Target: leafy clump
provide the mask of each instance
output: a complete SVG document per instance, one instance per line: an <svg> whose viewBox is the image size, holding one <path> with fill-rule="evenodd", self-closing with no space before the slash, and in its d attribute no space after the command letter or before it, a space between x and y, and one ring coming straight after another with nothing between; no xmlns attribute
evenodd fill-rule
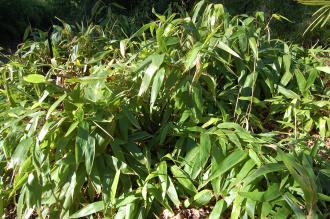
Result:
<svg viewBox="0 0 330 219"><path fill-rule="evenodd" d="M131 218L146 218L160 216L164 208L170 211L187 208L196 209L209 206L211 219L224 215L234 218L251 217L266 218L309 217L327 217L329 196L329 162L317 152L325 149L324 139L330 135L329 69L325 62L330 51L321 47L306 49L270 37L267 24L262 13L258 12L254 17L240 16L230 17L220 4L207 4L202 0L196 5L192 14L155 14L158 19L143 26L129 38L106 25L54 26L55 32L52 36L54 58L50 60L46 39L41 36L39 41L23 43L15 55L7 57L10 61L1 67L0 125L1 167L1 210L3 214L15 207L18 218L33 216L56 218L80 218L95 214L100 217ZM319 133L320 139L310 145L308 141L312 133Z"/></svg>

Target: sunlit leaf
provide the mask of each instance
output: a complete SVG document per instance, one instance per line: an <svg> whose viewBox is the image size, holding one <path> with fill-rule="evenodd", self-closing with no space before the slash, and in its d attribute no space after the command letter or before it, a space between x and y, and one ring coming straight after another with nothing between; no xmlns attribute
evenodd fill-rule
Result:
<svg viewBox="0 0 330 219"><path fill-rule="evenodd" d="M46 81L46 80L45 76L38 74L28 74L30 75L24 76L24 80L27 82L37 84L41 83L45 83Z"/></svg>

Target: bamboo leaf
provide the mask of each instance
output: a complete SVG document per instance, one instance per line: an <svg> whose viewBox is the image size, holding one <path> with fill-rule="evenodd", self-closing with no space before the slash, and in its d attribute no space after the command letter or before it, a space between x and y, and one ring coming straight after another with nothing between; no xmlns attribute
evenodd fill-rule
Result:
<svg viewBox="0 0 330 219"><path fill-rule="evenodd" d="M300 96L291 90L289 90L279 85L278 86L278 91L286 97L290 99L300 99Z"/></svg>
<svg viewBox="0 0 330 219"><path fill-rule="evenodd" d="M200 139L200 143L198 147L198 156L195 157L192 168L192 179L195 179L200 173L206 164L210 156L211 148L211 141L209 135L202 133Z"/></svg>
<svg viewBox="0 0 330 219"><path fill-rule="evenodd" d="M46 83L46 79L45 76L38 74L30 74L26 76L24 76L24 80L27 82L37 84L42 83Z"/></svg>
<svg viewBox="0 0 330 219"><path fill-rule="evenodd" d="M238 55L240 54L238 54L227 45L223 42L219 41L217 46L221 49L236 57L241 59L242 58Z"/></svg>
<svg viewBox="0 0 330 219"><path fill-rule="evenodd" d="M248 153L242 150L238 149L228 155L223 161L218 161L219 165L218 164L219 168L214 171L211 175L208 180L212 180L220 176L244 160L248 155Z"/></svg>
<svg viewBox="0 0 330 219"><path fill-rule="evenodd" d="M323 66L319 67L316 67L317 70L324 72L328 74L330 74L330 67L328 66Z"/></svg>
<svg viewBox="0 0 330 219"><path fill-rule="evenodd" d="M153 108L155 102L158 95L163 82L165 73L165 69L164 68L160 68L162 69L158 70L153 81L152 90L151 90L150 107L150 112L152 112L152 108Z"/></svg>
<svg viewBox="0 0 330 219"><path fill-rule="evenodd" d="M62 95L62 96L58 98L58 100L53 103L50 107L46 115L46 120L49 119L49 118L51 114L59 105L67 96L67 94L66 94Z"/></svg>
<svg viewBox="0 0 330 219"><path fill-rule="evenodd" d="M159 68L163 62L164 58L164 55L152 55L151 58L152 62L151 63L146 70L144 76L142 80L142 83L139 91L138 96L142 96L147 90L150 84L152 78L155 73Z"/></svg>
<svg viewBox="0 0 330 219"><path fill-rule="evenodd" d="M243 181L244 185L247 185L259 177L265 175L269 173L280 171L281 171L286 168L284 164L276 163L268 163L270 164L265 164L258 169L254 171L251 175L247 176Z"/></svg>
<svg viewBox="0 0 330 219"><path fill-rule="evenodd" d="M187 191L190 195L195 195L197 192L197 190L191 181L187 176L178 166L174 165L171 167L171 171L174 176L174 177Z"/></svg>
<svg viewBox="0 0 330 219"><path fill-rule="evenodd" d="M101 211L104 210L104 202L102 201L98 201L87 205L83 208L71 215L70 218L80 218L88 216Z"/></svg>
<svg viewBox="0 0 330 219"><path fill-rule="evenodd" d="M28 152L33 143L33 139L31 138L27 138L20 141L11 157L9 162L8 164L8 168L13 168L18 164L22 164L25 160Z"/></svg>

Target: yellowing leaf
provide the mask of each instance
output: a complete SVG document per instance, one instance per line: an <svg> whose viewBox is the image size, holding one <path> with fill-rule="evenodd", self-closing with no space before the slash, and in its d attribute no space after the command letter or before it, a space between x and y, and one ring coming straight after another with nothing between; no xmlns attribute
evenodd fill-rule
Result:
<svg viewBox="0 0 330 219"><path fill-rule="evenodd" d="M46 81L45 77L43 75L37 74L30 74L26 76L24 76L24 80L27 82L36 84L41 83L45 83Z"/></svg>

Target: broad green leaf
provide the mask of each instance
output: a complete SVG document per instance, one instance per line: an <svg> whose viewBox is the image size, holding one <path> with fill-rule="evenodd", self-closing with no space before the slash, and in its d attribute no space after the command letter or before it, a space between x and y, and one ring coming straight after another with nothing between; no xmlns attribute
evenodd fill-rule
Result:
<svg viewBox="0 0 330 219"><path fill-rule="evenodd" d="M328 74L330 74L330 67L328 66L323 66L319 67L316 67L317 70L324 72Z"/></svg>
<svg viewBox="0 0 330 219"><path fill-rule="evenodd" d="M204 74L204 72L201 76L201 81L205 81L205 82L207 85L209 91L215 98L216 96L217 88L217 84L215 78L208 74Z"/></svg>
<svg viewBox="0 0 330 219"><path fill-rule="evenodd" d="M296 78L299 89L302 94L304 94L306 85L306 80L304 76L299 69L296 69L294 73L295 73Z"/></svg>
<svg viewBox="0 0 330 219"><path fill-rule="evenodd" d="M161 52L166 52L167 47L164 37L164 30L163 26L161 26L157 28L156 33L156 38L158 45L159 48Z"/></svg>
<svg viewBox="0 0 330 219"><path fill-rule="evenodd" d="M250 199L254 201L263 202L269 202L281 196L281 194L279 190L279 184L275 183L271 185L270 185L267 191L263 192L254 191L250 192L239 192L239 195Z"/></svg>
<svg viewBox="0 0 330 219"><path fill-rule="evenodd" d="M185 28L186 32L185 32L186 34L191 36L196 42L199 42L201 37L198 30L196 26L191 20L192 19L188 17L184 19L185 22L183 26Z"/></svg>
<svg viewBox="0 0 330 219"><path fill-rule="evenodd" d="M219 161L219 168L214 171L216 172L212 172L212 173L208 180L210 180L209 181L218 177L225 173L227 171L234 167L242 161L247 157L248 153L242 150L238 149L228 155L227 156L223 161Z"/></svg>
<svg viewBox="0 0 330 219"><path fill-rule="evenodd" d="M120 170L119 168L116 172L115 176L113 180L113 184L112 182L110 193L111 191L110 198L111 202L114 203L115 203L116 199L115 200L116 196L116 195L118 188L120 174Z"/></svg>
<svg viewBox="0 0 330 219"><path fill-rule="evenodd" d="M45 76L38 74L28 74L30 75L24 76L24 80L27 82L37 84L41 83L45 83L46 81L46 80Z"/></svg>
<svg viewBox="0 0 330 219"><path fill-rule="evenodd" d="M317 196L316 185L314 180L315 179L310 176L306 170L307 169L295 161L292 155L283 152L282 150L278 149L278 154L281 160L282 160L289 171L294 178L297 183L298 183L304 194L304 198L306 202L306 206L309 213L309 214L314 215L315 213L315 209L317 201Z"/></svg>
<svg viewBox="0 0 330 219"><path fill-rule="evenodd" d="M252 72L251 73L247 75L246 80L244 82L242 94L244 96L250 96L251 98L252 92L252 91L254 88L255 87L258 76L258 73L254 71ZM250 89L245 89L248 88Z"/></svg>
<svg viewBox="0 0 330 219"><path fill-rule="evenodd" d="M130 40L134 38L134 37L141 36L144 32L156 24L152 22L153 23L149 23L144 25L138 30L130 37Z"/></svg>
<svg viewBox="0 0 330 219"><path fill-rule="evenodd" d="M150 112L151 112L159 92L163 82L165 73L165 69L164 68L160 68L162 69L158 70L153 81L151 93L150 104Z"/></svg>
<svg viewBox="0 0 330 219"><path fill-rule="evenodd" d="M112 52L108 50L109 51L101 51L96 53L88 62L88 64L94 64L101 61L102 60Z"/></svg>
<svg viewBox="0 0 330 219"><path fill-rule="evenodd" d="M203 7L205 4L205 0L200 0L202 1L198 1L198 2L194 7L194 13L192 19L193 22L196 23L197 19L200 15Z"/></svg>
<svg viewBox="0 0 330 219"><path fill-rule="evenodd" d="M121 199L117 199L116 206L118 208L123 207L121 206L125 206L139 199L141 199L135 195L129 195Z"/></svg>
<svg viewBox="0 0 330 219"><path fill-rule="evenodd" d="M319 72L313 69L314 70L310 71L308 78L307 77L306 87L305 89L307 90L313 86L316 78L319 76Z"/></svg>
<svg viewBox="0 0 330 219"><path fill-rule="evenodd" d="M147 90L150 84L152 78L155 73L159 68L163 62L164 58L164 55L152 55L151 58L152 62L151 63L146 70L144 76L142 80L142 83L139 91L138 96L142 96Z"/></svg>
<svg viewBox="0 0 330 219"><path fill-rule="evenodd" d="M126 41L125 40L121 40L120 43L120 52L123 57L125 57L126 51Z"/></svg>
<svg viewBox="0 0 330 219"><path fill-rule="evenodd" d="M27 182L28 178L28 173L26 173L20 177L16 177L13 188L11 191L11 194L10 192L9 197L13 197L11 196L15 195L16 191L19 189Z"/></svg>
<svg viewBox="0 0 330 219"><path fill-rule="evenodd" d="M74 196L75 189L77 186L77 172L74 172L70 178L69 184L68 186L64 188L65 194L66 194L64 199L63 208L60 215L62 217L69 217L68 207L70 206L73 200Z"/></svg>
<svg viewBox="0 0 330 219"><path fill-rule="evenodd" d="M63 95L56 100L50 107L46 115L46 120L49 119L49 118L52 113L59 105L67 96L67 94L65 94Z"/></svg>
<svg viewBox="0 0 330 219"><path fill-rule="evenodd" d="M238 55L240 54L238 54L227 45L223 42L221 41L219 41L217 46L221 49L236 57L241 59L242 58Z"/></svg>
<svg viewBox="0 0 330 219"><path fill-rule="evenodd" d="M246 130L242 128L239 124L231 122L222 122L224 123L220 123L220 124L216 126L220 129L232 129L236 130L240 132L246 132Z"/></svg>
<svg viewBox="0 0 330 219"><path fill-rule="evenodd" d="M193 198L193 205L195 205L199 207L201 207L207 205L209 203L213 196L213 192L210 190L204 189L206 190L203 190L197 193Z"/></svg>
<svg viewBox="0 0 330 219"><path fill-rule="evenodd" d="M174 177L187 191L190 195L195 195L197 192L197 190L194 185L184 172L178 167L179 166L174 165L171 167L171 171L174 176Z"/></svg>
<svg viewBox="0 0 330 219"><path fill-rule="evenodd" d="M37 138L40 143L45 137L48 133L50 128L55 122L46 122L40 131Z"/></svg>
<svg viewBox="0 0 330 219"><path fill-rule="evenodd" d="M200 173L203 169L207 162L210 156L211 148L211 143L210 136L207 134L202 133L200 137L200 143L198 147L197 155L194 160L192 164L192 176L191 174L192 179L195 179Z"/></svg>
<svg viewBox="0 0 330 219"><path fill-rule="evenodd" d="M257 205L256 201L254 201L250 199L247 198L246 203L246 211L249 217L251 218L255 218L255 213L256 203Z"/></svg>
<svg viewBox="0 0 330 219"><path fill-rule="evenodd" d="M300 96L291 90L285 88L279 85L278 84L278 89L279 93L283 94L286 97L290 99L300 99Z"/></svg>
<svg viewBox="0 0 330 219"><path fill-rule="evenodd" d="M243 197L242 197L238 194L237 194L233 203L231 214L230 218L233 219L238 219L240 218L242 205Z"/></svg>
<svg viewBox="0 0 330 219"><path fill-rule="evenodd" d="M249 43L250 47L253 52L254 57L257 59L258 59L258 51L256 39L254 37L250 37L249 39Z"/></svg>
<svg viewBox="0 0 330 219"><path fill-rule="evenodd" d="M87 205L81 209L70 216L70 218L82 218L90 215L101 211L104 210L104 202L102 201L98 201Z"/></svg>
<svg viewBox="0 0 330 219"><path fill-rule="evenodd" d="M196 59L198 56L202 48L202 44L200 43L196 43L192 49L188 52L184 60L185 70L186 71L187 71L194 67L196 63L195 64Z"/></svg>
<svg viewBox="0 0 330 219"><path fill-rule="evenodd" d="M64 137L68 137L78 126L79 125L79 121L76 121L72 123L71 124L68 130L64 136Z"/></svg>
<svg viewBox="0 0 330 219"><path fill-rule="evenodd" d="M290 72L291 62L291 55L284 55L283 58L283 63L285 72Z"/></svg>
<svg viewBox="0 0 330 219"><path fill-rule="evenodd" d="M249 150L249 156L258 167L259 167L263 164L262 163L259 156L258 155L254 150L250 149Z"/></svg>
<svg viewBox="0 0 330 219"><path fill-rule="evenodd" d="M168 185L167 167L167 165L166 161L161 161L158 167L158 178L159 176L160 183L162 190L162 197L164 200L167 191Z"/></svg>
<svg viewBox="0 0 330 219"><path fill-rule="evenodd" d="M26 204L28 208L32 208L35 207L40 208L41 206L41 201L42 191L41 189L42 185L40 181L40 179L37 173L34 171L29 174L27 183L26 184L26 195L25 193L26 199Z"/></svg>
<svg viewBox="0 0 330 219"><path fill-rule="evenodd" d="M157 17L160 21L164 23L165 21L166 23L166 17L163 15L158 14L155 10L156 9L152 8L152 13L157 16Z"/></svg>
<svg viewBox="0 0 330 219"><path fill-rule="evenodd" d="M288 204L294 212L297 218L306 218L304 213L303 212L296 203L294 203L290 197L287 194L283 196L284 199Z"/></svg>
<svg viewBox="0 0 330 219"><path fill-rule="evenodd" d="M212 118L214 117L210 118L207 122L202 125L202 128L206 128L214 124L218 123L221 119L219 118Z"/></svg>
<svg viewBox="0 0 330 219"><path fill-rule="evenodd" d="M325 201L330 202L330 196L320 193L318 193L318 197L320 200L324 200Z"/></svg>
<svg viewBox="0 0 330 219"><path fill-rule="evenodd" d="M90 175L92 170L95 156L96 150L95 152L95 147L96 141L95 143L95 138L89 135L88 137L88 141L86 146L84 150L85 158L85 164L87 173Z"/></svg>
<svg viewBox="0 0 330 219"><path fill-rule="evenodd" d="M224 199L220 199L222 200L217 201L209 217L209 219L219 219L219 218L224 210L226 209L226 201L225 203Z"/></svg>
<svg viewBox="0 0 330 219"><path fill-rule="evenodd" d="M268 163L270 164L265 164L256 170L250 175L246 177L243 181L244 185L247 185L253 181L258 177L265 175L268 173L282 171L286 169L284 164L278 163Z"/></svg>
<svg viewBox="0 0 330 219"><path fill-rule="evenodd" d="M275 19L280 21L285 20L289 22L294 23L292 21L282 15L274 13L273 15L272 13L272 17L275 18Z"/></svg>
<svg viewBox="0 0 330 219"><path fill-rule="evenodd" d="M30 108L33 109L34 109L41 105L46 98L47 98L49 94L50 93L46 90L45 89L42 95L39 99L38 102L34 103L32 107Z"/></svg>
<svg viewBox="0 0 330 219"><path fill-rule="evenodd" d="M211 158L211 173L213 173L219 169L222 161L223 161L225 156L224 155L221 147L219 147L219 145L214 144L212 145ZM217 195L222 193L223 189L221 183L220 184L221 177L219 177L212 180L211 179L211 183L214 193L217 194ZM205 185L200 185L199 188L203 188L204 186Z"/></svg>
<svg viewBox="0 0 330 219"><path fill-rule="evenodd" d="M148 191L150 194L152 196L164 207L167 209L171 209L171 208L167 200L168 199L163 199L161 195L161 191L153 185L149 184L148 185Z"/></svg>
<svg viewBox="0 0 330 219"><path fill-rule="evenodd" d="M230 184L229 188L235 187L236 185L242 181L242 179L246 177L250 172L255 165L255 163L252 159L248 159L250 160L247 160L237 175L235 180Z"/></svg>
<svg viewBox="0 0 330 219"><path fill-rule="evenodd" d="M320 135L322 138L326 137L326 121L328 121L324 118L319 118L318 126L320 134Z"/></svg>
<svg viewBox="0 0 330 219"><path fill-rule="evenodd" d="M281 79L280 83L284 86L287 86L288 82L289 83L293 76L291 72L287 71L286 71Z"/></svg>
<svg viewBox="0 0 330 219"><path fill-rule="evenodd" d="M264 202L262 203L261 212L261 218L267 218L272 209L273 206L268 202Z"/></svg>
<svg viewBox="0 0 330 219"><path fill-rule="evenodd" d="M85 98L94 102L100 101L104 101L104 91L106 86L105 84L105 80L108 76L108 71L106 67L101 66L94 69L93 73L89 76L80 79L84 79L85 80L81 82L84 87L83 89Z"/></svg>
<svg viewBox="0 0 330 219"><path fill-rule="evenodd" d="M8 164L8 168L13 168L18 164L22 164L25 160L27 156L27 154L31 147L33 143L33 139L31 138L27 138L23 140L19 142L19 143L15 149L14 153L12 155Z"/></svg>
<svg viewBox="0 0 330 219"><path fill-rule="evenodd" d="M170 199L175 205L176 206L178 207L181 203L178 197L176 189L171 179L171 178L168 177L168 182L169 182L168 186L169 185L167 189L167 194Z"/></svg>
<svg viewBox="0 0 330 219"><path fill-rule="evenodd" d="M88 122L84 121L79 124L78 129L76 140L75 153L76 165L78 166L80 162L81 162L86 149L89 145L89 126Z"/></svg>
<svg viewBox="0 0 330 219"><path fill-rule="evenodd" d="M141 129L141 127L138 120L136 118L130 110L125 109L123 112L124 112L124 114L131 124L135 126L136 128Z"/></svg>

